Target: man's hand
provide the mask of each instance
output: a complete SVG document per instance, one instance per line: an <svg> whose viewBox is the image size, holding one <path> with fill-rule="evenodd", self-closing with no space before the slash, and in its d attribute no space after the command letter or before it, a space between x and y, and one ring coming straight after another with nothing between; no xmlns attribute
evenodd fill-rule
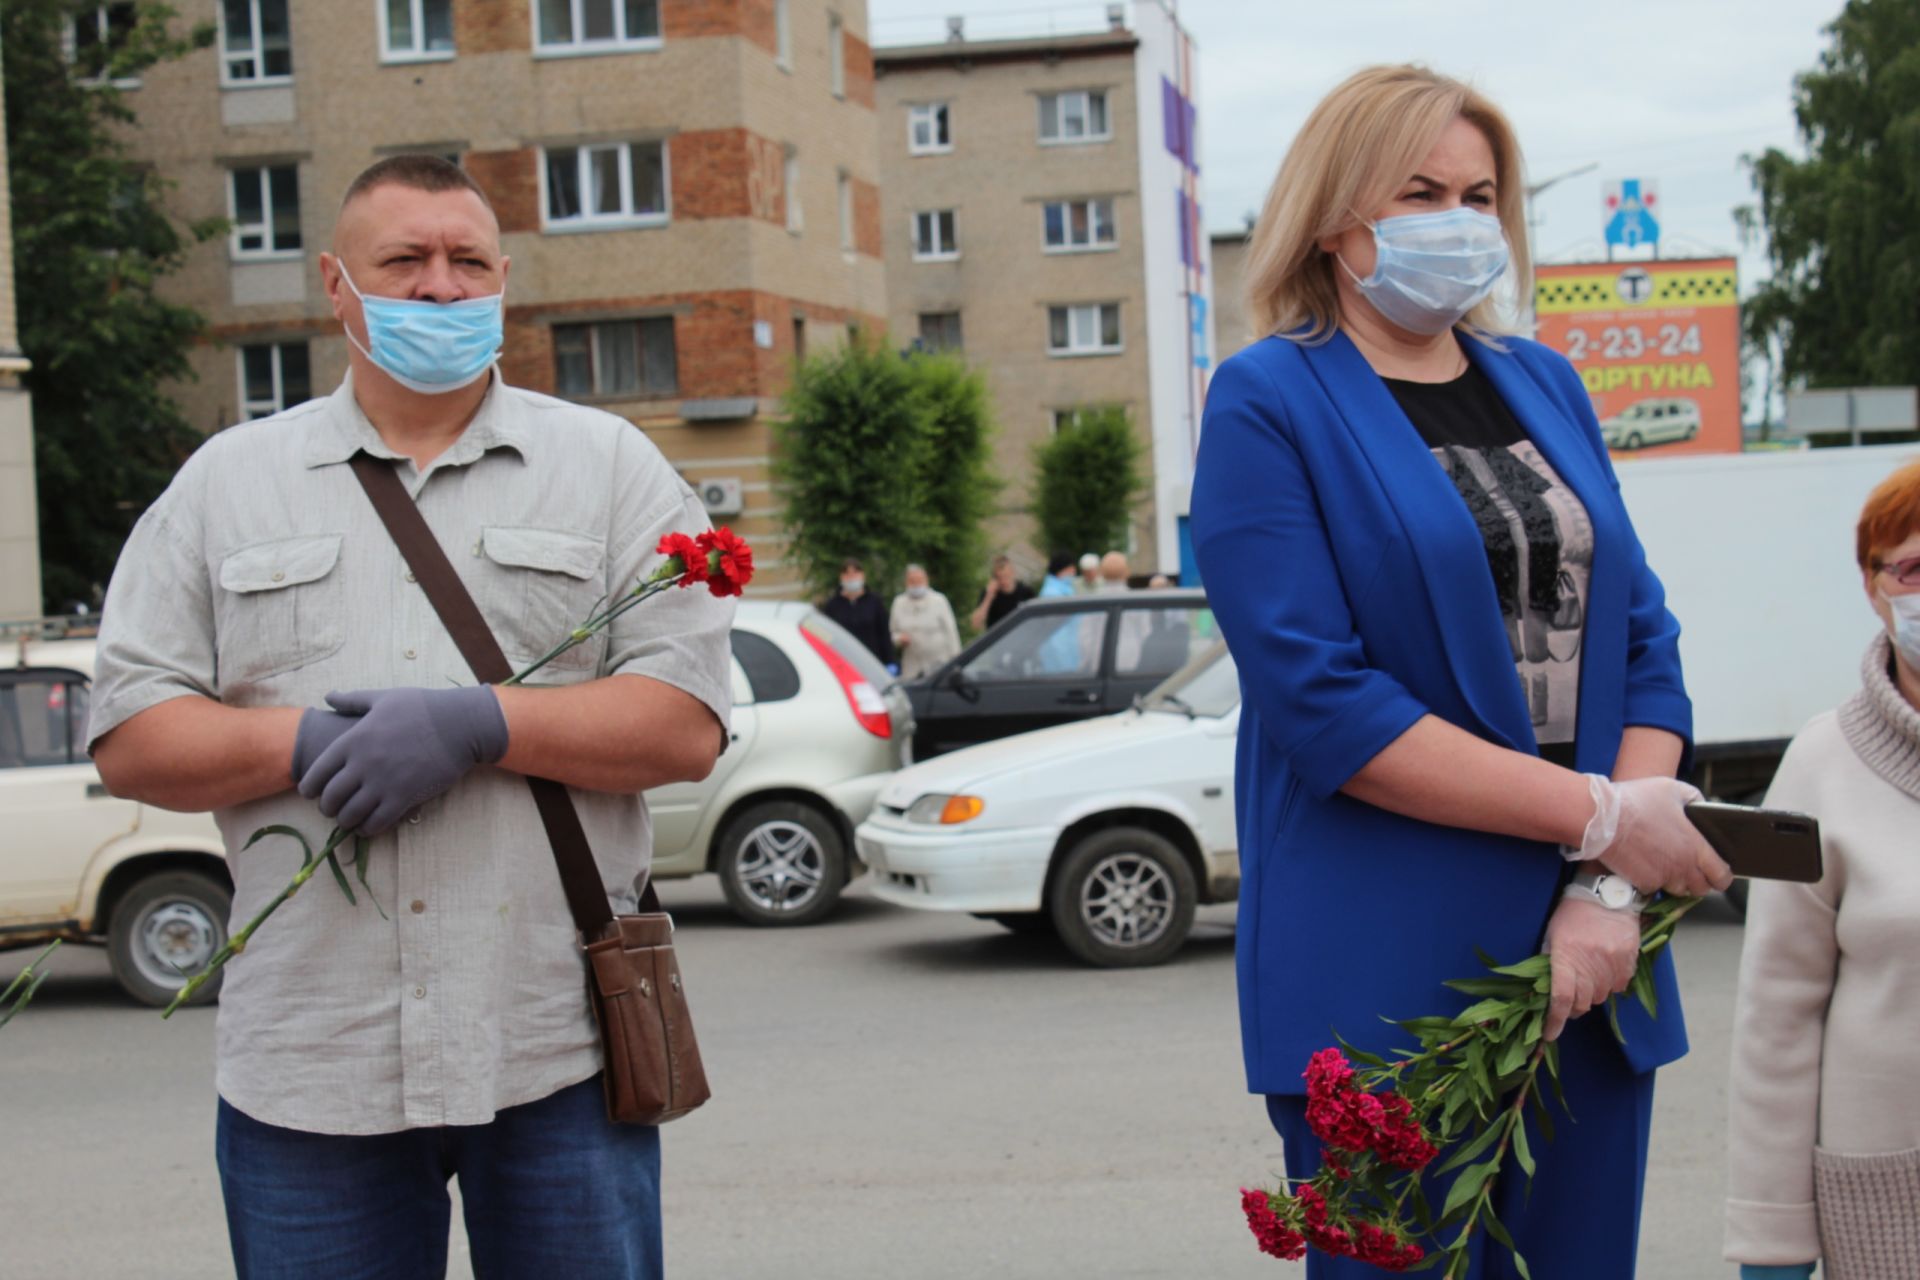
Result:
<svg viewBox="0 0 1920 1280"><path fill-rule="evenodd" d="M431 690L409 688L328 694L327 703L339 714L357 718L299 778L299 791L344 829L372 836L391 829L411 810L448 790L476 765L499 762L508 748L508 728L495 691L487 686Z"/></svg>
<svg viewBox="0 0 1920 1280"><path fill-rule="evenodd" d="M1605 1001L1608 996L1628 990L1638 962L1641 937L1638 912L1610 910L1596 902L1564 897L1556 908L1547 929L1545 950L1551 957L1551 988L1544 1038L1549 1041L1557 1039L1568 1019L1582 1016Z"/></svg>
<svg viewBox="0 0 1920 1280"><path fill-rule="evenodd" d="M358 717L318 708L306 709L300 720L293 752L291 770L292 782L297 785L306 773L326 750L341 736L358 722Z"/></svg>

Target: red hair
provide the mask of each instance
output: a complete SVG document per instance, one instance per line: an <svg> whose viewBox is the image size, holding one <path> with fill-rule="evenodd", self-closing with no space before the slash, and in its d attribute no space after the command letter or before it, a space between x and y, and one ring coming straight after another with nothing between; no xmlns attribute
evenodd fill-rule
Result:
<svg viewBox="0 0 1920 1280"><path fill-rule="evenodd" d="M1870 495L1862 511L1857 528L1857 558L1863 573L1877 568L1877 554L1899 544L1920 530L1920 460L1903 465L1880 483Z"/></svg>

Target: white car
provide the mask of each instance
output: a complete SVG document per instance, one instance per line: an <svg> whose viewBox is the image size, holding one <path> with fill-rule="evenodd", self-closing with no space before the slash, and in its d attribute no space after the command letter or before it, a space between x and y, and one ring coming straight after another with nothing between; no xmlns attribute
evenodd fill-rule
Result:
<svg viewBox="0 0 1920 1280"><path fill-rule="evenodd" d="M1129 712L1030 732L958 751L899 771L882 791L873 814L857 831L858 850L873 872L873 893L885 901L917 909L970 912L1019 929L1050 925L1074 953L1097 966L1125 966L1163 963L1186 939L1197 904L1234 901L1239 878L1232 786L1239 703L1237 672L1223 642L1216 642Z"/></svg>
<svg viewBox="0 0 1920 1280"><path fill-rule="evenodd" d="M1634 450L1647 446L1691 440L1697 436L1702 424L1702 416L1697 402L1686 397L1642 399L1600 422L1603 439L1608 448Z"/></svg>

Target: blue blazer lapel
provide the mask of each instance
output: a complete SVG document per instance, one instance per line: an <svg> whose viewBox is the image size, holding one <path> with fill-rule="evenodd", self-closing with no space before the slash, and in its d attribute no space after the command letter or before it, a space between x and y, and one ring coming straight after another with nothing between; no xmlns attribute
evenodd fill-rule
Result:
<svg viewBox="0 0 1920 1280"><path fill-rule="evenodd" d="M1345 334L1337 331L1327 343L1299 349L1371 466L1417 562L1455 685L1488 734L1515 750L1535 750L1531 720L1515 670L1481 536L1459 493L1384 383ZM1338 509L1328 512L1331 519L1343 518Z"/></svg>

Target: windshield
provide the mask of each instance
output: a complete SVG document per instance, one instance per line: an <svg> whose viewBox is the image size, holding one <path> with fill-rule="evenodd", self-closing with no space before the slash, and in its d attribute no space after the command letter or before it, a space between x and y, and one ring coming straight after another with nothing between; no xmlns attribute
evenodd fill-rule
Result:
<svg viewBox="0 0 1920 1280"><path fill-rule="evenodd" d="M1223 639L1217 641L1148 694L1143 703L1144 709L1212 717L1224 716L1236 708L1240 699L1237 669Z"/></svg>

